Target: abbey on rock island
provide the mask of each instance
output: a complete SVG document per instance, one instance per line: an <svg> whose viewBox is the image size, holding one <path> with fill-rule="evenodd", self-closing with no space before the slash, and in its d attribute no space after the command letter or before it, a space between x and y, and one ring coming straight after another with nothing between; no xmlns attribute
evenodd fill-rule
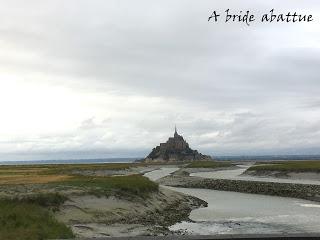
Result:
<svg viewBox="0 0 320 240"><path fill-rule="evenodd" d="M165 162L186 161L199 161L212 160L211 156L201 154L196 150L192 150L182 136L177 133L177 130L175 126L174 136L169 138L166 143L160 143L160 145L155 147L147 157L142 161L147 162Z"/></svg>

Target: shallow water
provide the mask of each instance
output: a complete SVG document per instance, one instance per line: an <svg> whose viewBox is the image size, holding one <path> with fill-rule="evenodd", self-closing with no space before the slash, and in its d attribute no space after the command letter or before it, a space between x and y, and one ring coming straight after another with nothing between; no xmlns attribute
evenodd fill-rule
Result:
<svg viewBox="0 0 320 240"><path fill-rule="evenodd" d="M163 167L163 168L145 173L144 176L149 178L150 180L155 181L172 173L178 170L180 168L174 167Z"/></svg>
<svg viewBox="0 0 320 240"><path fill-rule="evenodd" d="M173 190L200 198L208 202L208 207L196 209L191 212L190 217L194 222L187 222L177 223L169 228L174 231L182 231L191 234L199 234L203 235L212 234L230 234L253 233L287 233L310 232L320 232L320 204L316 202L290 198L252 194L211 190L205 189L198 189L165 187ZM150 179L156 179L168 175L173 169L162 168L162 169L147 173Z"/></svg>
<svg viewBox="0 0 320 240"><path fill-rule="evenodd" d="M320 181L319 180L297 179L290 179L271 177L262 177L256 176L240 175L244 172L251 166L248 165L238 165L239 169L229 170L214 171L208 172L203 172L191 173L190 176L203 177L203 178L224 179L240 180L257 181L270 182L287 183L310 184L313 184L320 185Z"/></svg>
<svg viewBox="0 0 320 240"><path fill-rule="evenodd" d="M172 230L179 230L187 228L190 232L199 234L227 233L244 233L248 232L255 233L281 233L288 232L292 233L297 232L320 232L320 204L315 202L297 199L262 195L201 189L171 188L170 189L197 197L208 202L208 207L196 209L191 212L190 217L196 223L179 223L171 227Z"/></svg>

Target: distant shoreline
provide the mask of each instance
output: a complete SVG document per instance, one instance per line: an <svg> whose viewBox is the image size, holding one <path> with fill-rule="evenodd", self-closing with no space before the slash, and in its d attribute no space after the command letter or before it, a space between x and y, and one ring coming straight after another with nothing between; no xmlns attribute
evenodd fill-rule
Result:
<svg viewBox="0 0 320 240"><path fill-rule="evenodd" d="M109 163L130 163L140 158L105 158L103 159L73 159L67 160L69 159L63 160L34 160L14 161L0 161L0 165L27 165L46 164L80 164Z"/></svg>
<svg viewBox="0 0 320 240"><path fill-rule="evenodd" d="M73 159L51 160L24 160L0 161L0 165L23 165L46 164L81 164L104 163L130 163L143 158L144 157L132 157L130 158L107 158L85 159ZM225 161L269 161L296 160L320 160L320 155L256 155L244 156L246 155L230 156L225 155L221 156L213 156L214 160Z"/></svg>
<svg viewBox="0 0 320 240"><path fill-rule="evenodd" d="M298 161L305 160L320 160L320 154L310 155L300 155L296 154L298 155L251 155L245 156L247 155L243 155L225 156L227 155L221 156L215 156L214 158L215 160L219 160L242 161L275 161L280 160L278 161L285 160L300 160Z"/></svg>

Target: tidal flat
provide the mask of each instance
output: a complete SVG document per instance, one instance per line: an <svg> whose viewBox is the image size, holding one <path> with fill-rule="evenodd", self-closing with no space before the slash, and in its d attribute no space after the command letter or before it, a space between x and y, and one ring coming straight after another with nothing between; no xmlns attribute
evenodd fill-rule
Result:
<svg viewBox="0 0 320 240"><path fill-rule="evenodd" d="M170 230L183 234L202 235L239 234L276 234L281 236L285 236L289 233L319 233L320 209L320 185L316 185L308 184L309 179L290 179L292 178L285 179L274 176L269 177L247 176L242 174L255 163L251 162L238 162L227 168L223 167L191 168L187 166L167 176L157 180L162 185L170 186L169 189L193 196L196 196L208 203L207 207L193 210L189 216L192 221L183 221L170 227ZM320 175L318 175L313 180L319 184ZM307 161L305 165L310 165Z"/></svg>
<svg viewBox="0 0 320 240"><path fill-rule="evenodd" d="M153 235L165 235L170 233L169 226L181 220L187 220L192 209L206 205L205 201L163 188L142 174L158 169L160 165L154 164L149 165L133 163L111 163L109 164L77 164L0 166L0 210L1 222L5 223L0 225L0 239L51 239L60 238L120 236Z"/></svg>
<svg viewBox="0 0 320 240"><path fill-rule="evenodd" d="M190 163L186 162L166 164L124 163L94 164L21 165L9 166L0 166L0 222L0 239L50 239L134 236L185 234L219 234L232 233L236 234L245 232L258 233L308 232L317 230L320 189L320 185L312 185L305 183L306 179L300 179L300 184L293 184L289 176L283 184L282 175L264 177L248 175L247 171L252 168L262 166L265 172L268 167L274 170L276 163L279 169L282 164L291 166L290 172L286 167L286 174L301 172L308 175L311 162L305 162L305 167L300 165L304 163L279 162L263 163L246 162L241 164L234 162L203 161ZM299 215L300 223L308 222L310 229L301 225L300 229L289 220ZM282 208L288 205L296 207L296 213L291 213L292 208ZM279 206L283 209L280 217L276 210ZM255 212L244 206L256 206ZM318 172L313 169L312 173L319 177ZM256 212L263 213L258 216Z"/></svg>

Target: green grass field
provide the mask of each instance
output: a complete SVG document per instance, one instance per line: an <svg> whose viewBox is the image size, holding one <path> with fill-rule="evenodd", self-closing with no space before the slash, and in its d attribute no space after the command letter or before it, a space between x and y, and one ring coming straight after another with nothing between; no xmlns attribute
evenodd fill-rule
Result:
<svg viewBox="0 0 320 240"><path fill-rule="evenodd" d="M195 161L186 166L186 168L215 168L224 167L228 167L232 166L232 164L228 162L224 162L210 161Z"/></svg>
<svg viewBox="0 0 320 240"><path fill-rule="evenodd" d="M135 163L108 163L106 164L74 164L40 165L28 165L0 166L0 184L28 184L56 182L64 181L79 173L83 171L111 170L123 170L131 168L139 165Z"/></svg>
<svg viewBox="0 0 320 240"><path fill-rule="evenodd" d="M58 186L67 186L81 188L88 190L92 190L96 192L100 192L110 193L111 191L122 192L139 195L159 190L158 189L158 185L147 178L138 174L134 175L114 176L92 176L82 175L81 171L111 170L123 170L138 166L140 166L134 163L110 163L106 164L92 164L48 165L40 165L4 166L0 166L0 185L10 185L13 189L15 185L26 185L39 184L46 185L50 188Z"/></svg>
<svg viewBox="0 0 320 240"><path fill-rule="evenodd" d="M126 196L131 194L137 196L146 197L149 193L158 191L159 188L157 184L151 181L147 178L141 175L115 176L95 177L97 176L81 176L79 175L60 182L53 183L54 185L63 186L73 186L82 188L92 194L101 196L102 195L108 196L114 193L119 196L123 195Z"/></svg>
<svg viewBox="0 0 320 240"><path fill-rule="evenodd" d="M320 172L320 161L282 161L284 162L279 162L263 163L263 165L257 165L251 166L248 170L248 171L252 170L261 171L276 171L291 172Z"/></svg>
<svg viewBox="0 0 320 240"><path fill-rule="evenodd" d="M59 206L68 199L67 193L62 190L76 190L80 190L81 194L86 194L100 196L116 196L121 198L132 199L139 197L144 199L148 197L150 193L159 191L158 185L142 175L108 176L95 176L81 175L81 171L112 170L123 170L138 166L137 164L123 163L112 163L108 164L42 165L6 166L0 166L0 188L2 188L2 193L7 192L11 192L0 199L0 240L55 239L69 238L73 237L72 231L65 225L56 221L53 216L54 212L59 210ZM9 199L9 196L15 196L15 199Z"/></svg>
<svg viewBox="0 0 320 240"><path fill-rule="evenodd" d="M70 228L55 220L51 211L40 205L46 205L49 203L43 200L56 199L53 195L51 196L42 196L38 199L35 197L28 199L22 199L0 200L0 240L29 240L52 239L65 239L74 237ZM52 203L57 204L54 200Z"/></svg>

